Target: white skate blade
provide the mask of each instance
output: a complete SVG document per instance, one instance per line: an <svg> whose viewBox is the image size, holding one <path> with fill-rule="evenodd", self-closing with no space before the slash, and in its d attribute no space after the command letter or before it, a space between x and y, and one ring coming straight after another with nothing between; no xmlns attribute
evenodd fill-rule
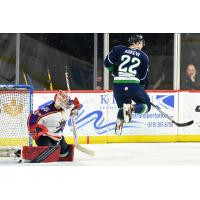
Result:
<svg viewBox="0 0 200 200"><path fill-rule="evenodd" d="M120 125L120 129L118 126L118 129L116 124L115 130L115 134L119 136L123 135L122 134L122 127Z"/></svg>
<svg viewBox="0 0 200 200"><path fill-rule="evenodd" d="M118 118L116 123L115 130L115 134L119 136L121 136L122 132L123 125L123 121L122 121L119 119Z"/></svg>

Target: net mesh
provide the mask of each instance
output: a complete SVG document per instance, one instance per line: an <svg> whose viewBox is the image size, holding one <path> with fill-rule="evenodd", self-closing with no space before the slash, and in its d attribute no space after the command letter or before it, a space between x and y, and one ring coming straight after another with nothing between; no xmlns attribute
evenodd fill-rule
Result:
<svg viewBox="0 0 200 200"><path fill-rule="evenodd" d="M0 88L0 142L0 147L9 147L27 145L29 144L29 138L27 124L27 119L30 112L30 91L25 88L14 88L10 89Z"/></svg>

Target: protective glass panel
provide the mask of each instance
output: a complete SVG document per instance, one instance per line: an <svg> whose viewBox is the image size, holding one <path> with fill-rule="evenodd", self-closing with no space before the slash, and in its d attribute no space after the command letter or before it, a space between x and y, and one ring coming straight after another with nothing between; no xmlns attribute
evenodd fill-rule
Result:
<svg viewBox="0 0 200 200"><path fill-rule="evenodd" d="M103 35L102 33L98 33L98 60L97 64L98 62L97 69L97 88L95 89L99 90L102 90L103 88L103 72L104 68L103 59Z"/></svg>
<svg viewBox="0 0 200 200"><path fill-rule="evenodd" d="M65 75L64 74L66 69L65 66L68 66L68 72L70 81L70 85L71 89L75 89L84 90L93 89L93 53L94 39L93 34L78 34L74 33L66 34L56 34L52 33L44 34L21 34L20 62L20 83L30 84L36 89L66 89Z"/></svg>
<svg viewBox="0 0 200 200"><path fill-rule="evenodd" d="M0 84L10 84L15 83L15 76L16 58L16 34L5 33L1 33L0 36Z"/></svg>
<svg viewBox="0 0 200 200"><path fill-rule="evenodd" d="M144 37L145 41L145 46L143 50L149 57L150 67L149 76L149 80L148 89L155 89L153 90L160 89L173 89L173 48L174 34L168 33L167 34L163 33L164 34L158 33L146 33L141 35L145 36ZM114 34L110 34L110 50L112 49L111 48L117 45L123 45L128 46L128 39L130 35L130 33L117 33L119 34L112 33ZM113 78L111 74L110 76L110 89L112 89L112 82Z"/></svg>
<svg viewBox="0 0 200 200"><path fill-rule="evenodd" d="M186 34L181 34L181 89L186 90L199 90L200 88L200 65L199 67L200 59L200 34L192 34L188 33Z"/></svg>

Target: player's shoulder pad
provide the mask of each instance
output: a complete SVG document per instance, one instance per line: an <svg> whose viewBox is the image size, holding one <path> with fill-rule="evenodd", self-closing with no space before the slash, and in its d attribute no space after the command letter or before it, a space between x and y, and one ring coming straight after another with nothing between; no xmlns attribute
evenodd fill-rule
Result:
<svg viewBox="0 0 200 200"><path fill-rule="evenodd" d="M149 60L148 56L144 51L140 50L142 52L143 56L147 58Z"/></svg>
<svg viewBox="0 0 200 200"><path fill-rule="evenodd" d="M124 49L128 49L124 46L122 45L116 45L118 46L114 46L111 51L112 54L112 51L115 55L119 55L121 51L122 52L126 50Z"/></svg>
<svg viewBox="0 0 200 200"><path fill-rule="evenodd" d="M113 49L117 51L122 50L128 48L122 45L116 45L118 46L114 46Z"/></svg>
<svg viewBox="0 0 200 200"><path fill-rule="evenodd" d="M56 110L55 105L54 107L55 102L53 101L49 102L49 103L44 105L43 107L38 110L38 112L42 115L44 115L45 114Z"/></svg>
<svg viewBox="0 0 200 200"><path fill-rule="evenodd" d="M143 61L148 64L149 63L149 59L147 55L144 51L137 49L138 53L139 51Z"/></svg>

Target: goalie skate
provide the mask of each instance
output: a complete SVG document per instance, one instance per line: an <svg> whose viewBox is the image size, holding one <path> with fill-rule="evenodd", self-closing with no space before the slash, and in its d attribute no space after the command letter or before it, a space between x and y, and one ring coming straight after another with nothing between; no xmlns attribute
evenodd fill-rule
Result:
<svg viewBox="0 0 200 200"><path fill-rule="evenodd" d="M21 149L16 149L14 152L14 156L17 162L17 163L21 163L22 162Z"/></svg>
<svg viewBox="0 0 200 200"><path fill-rule="evenodd" d="M115 134L119 136L122 134L123 122L123 120L119 119L117 119L115 129Z"/></svg>
<svg viewBox="0 0 200 200"><path fill-rule="evenodd" d="M132 116L131 116L134 109L134 106L130 104L123 104L123 114L125 123L127 123L131 122L131 120Z"/></svg>

